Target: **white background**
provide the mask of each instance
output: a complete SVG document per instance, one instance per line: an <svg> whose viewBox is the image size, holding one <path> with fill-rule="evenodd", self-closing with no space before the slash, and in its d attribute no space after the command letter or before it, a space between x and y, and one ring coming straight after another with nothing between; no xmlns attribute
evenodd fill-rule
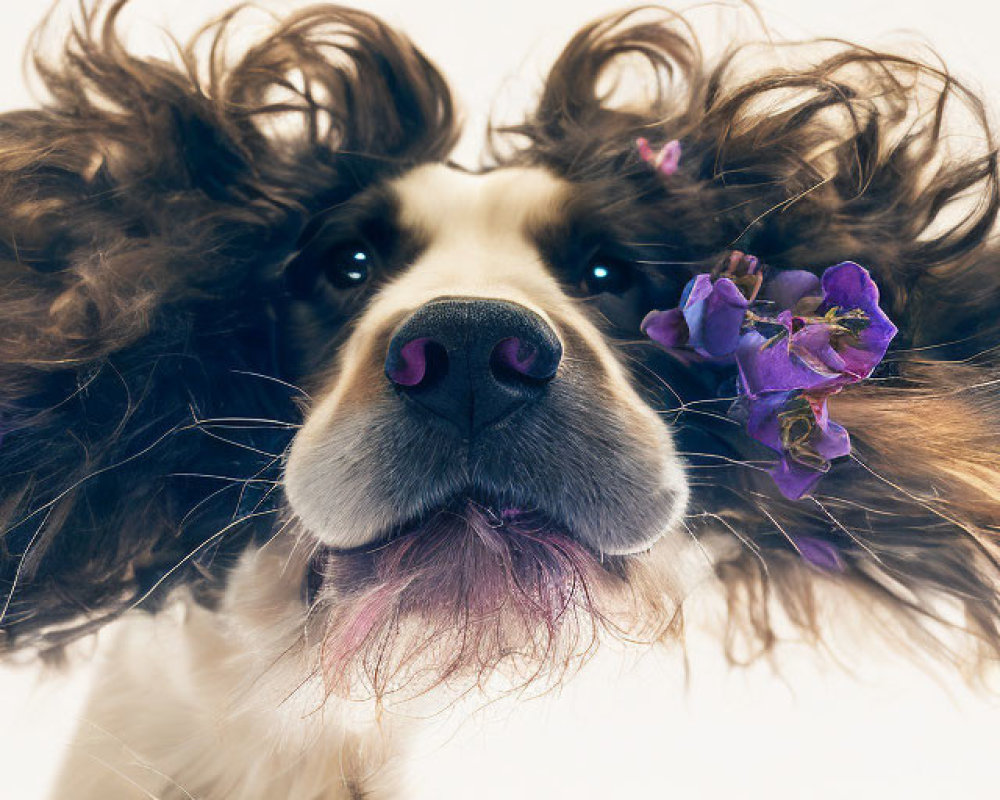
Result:
<svg viewBox="0 0 1000 800"><path fill-rule="evenodd" d="M857 677L798 666L779 681L764 669L728 675L707 634L699 646L695 636L691 686L686 692L675 660L650 658L626 670L614 658L599 662L564 694L471 722L423 743L412 773L413 798L742 798L859 797L992 798L1000 796L1000 707L995 700L942 686L890 659L847 652ZM505 113L525 102L538 87L540 75L569 36L584 21L619 4L585 0L508 0L498 3L374 0L362 5L406 30L448 76L465 108L471 131L459 151L463 161L474 162L482 125L498 96ZM771 0L758 6L774 30L789 36L840 36L875 45L929 40L958 75L985 93L995 107L1000 79L1000 6L983 0L913 0L898 2ZM38 669L0 670L0 800L38 800L70 734L87 671L39 682ZM0 109L21 107L32 102L21 76L21 51L45 4L0 0ZM169 3L139 2L129 21L163 23L182 34L230 4L221 0L175 0ZM733 34L733 13L711 10L699 14L699 33L709 41ZM137 27L133 45L156 50L162 40L152 26ZM752 18L744 13L738 27L751 32Z"/></svg>

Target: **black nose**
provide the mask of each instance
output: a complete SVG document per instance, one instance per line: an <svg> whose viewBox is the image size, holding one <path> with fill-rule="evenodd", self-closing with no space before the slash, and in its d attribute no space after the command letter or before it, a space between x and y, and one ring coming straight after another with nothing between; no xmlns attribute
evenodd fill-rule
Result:
<svg viewBox="0 0 1000 800"><path fill-rule="evenodd" d="M442 298L420 308L398 328L389 344L385 372L390 381L422 408L455 424L466 435L499 421L523 405L539 398L556 373L562 354L561 343L551 328L537 313L515 303L486 299Z"/></svg>

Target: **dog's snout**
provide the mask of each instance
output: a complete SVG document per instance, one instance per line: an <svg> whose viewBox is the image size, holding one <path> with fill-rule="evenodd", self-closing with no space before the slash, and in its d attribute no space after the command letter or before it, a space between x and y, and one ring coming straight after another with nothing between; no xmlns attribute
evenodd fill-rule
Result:
<svg viewBox="0 0 1000 800"><path fill-rule="evenodd" d="M501 420L518 408L539 398L556 372L562 356L561 343L552 328L534 311L512 302L485 299L443 298L424 305L408 318L395 332L389 344L385 368L386 375L395 386L421 408L453 423L466 435Z"/></svg>

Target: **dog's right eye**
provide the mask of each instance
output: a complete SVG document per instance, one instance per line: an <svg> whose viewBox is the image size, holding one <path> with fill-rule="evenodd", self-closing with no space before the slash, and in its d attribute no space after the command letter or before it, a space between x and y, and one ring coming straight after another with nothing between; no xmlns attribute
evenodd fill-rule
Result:
<svg viewBox="0 0 1000 800"><path fill-rule="evenodd" d="M599 255L591 259L587 266L582 279L582 286L586 293L591 295L610 294L618 295L624 293L633 283L633 271L630 265L618 259L610 258Z"/></svg>
<svg viewBox="0 0 1000 800"><path fill-rule="evenodd" d="M369 247L360 242L353 242L333 249L323 258L325 262L323 272L326 278L334 288L345 291L359 287L368 281L370 272L374 265L374 257Z"/></svg>
<svg viewBox="0 0 1000 800"><path fill-rule="evenodd" d="M363 240L353 240L330 247L309 247L293 257L286 267L285 276L286 285L293 296L305 300L333 292L348 294L368 283L376 270L376 257L374 249Z"/></svg>

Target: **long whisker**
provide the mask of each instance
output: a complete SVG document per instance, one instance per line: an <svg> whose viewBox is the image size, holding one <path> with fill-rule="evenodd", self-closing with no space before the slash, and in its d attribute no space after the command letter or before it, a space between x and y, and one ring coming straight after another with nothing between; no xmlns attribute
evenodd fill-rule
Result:
<svg viewBox="0 0 1000 800"><path fill-rule="evenodd" d="M865 543L837 519L825 506L825 505L813 496L810 498L821 510L839 530L849 537L853 542L861 548L875 561L881 565L885 566L880 557Z"/></svg>
<svg viewBox="0 0 1000 800"><path fill-rule="evenodd" d="M174 426L168 430L144 448L118 462L99 468L75 481L51 499L9 526L3 533L3 538L34 517L50 509L68 495L87 482L101 475L126 465L144 456L153 450L169 437L187 428L189 426Z"/></svg>
<svg viewBox="0 0 1000 800"><path fill-rule="evenodd" d="M203 426L199 426L198 429L201 433L226 444L273 459L279 458L281 454L277 454L236 441L220 435Z"/></svg>
<svg viewBox="0 0 1000 800"><path fill-rule="evenodd" d="M127 607L126 612L135 609L147 600L159 587L182 567L211 544L223 537L231 530L239 524L245 522L250 519L278 513L279 509L270 509L260 512L251 513L229 523L221 529L200 543L155 581L151 587L136 600Z"/></svg>
<svg viewBox="0 0 1000 800"><path fill-rule="evenodd" d="M297 385L278 378L273 376L268 375L251 371L241 370L231 370L232 373L255 377L273 382L286 387L302 395L308 399L312 399L309 393L301 387Z"/></svg>
<svg viewBox="0 0 1000 800"><path fill-rule="evenodd" d="M688 458L700 457L720 460L726 462L726 465L741 466L760 471L767 472L767 467L774 463L770 461L752 461L735 459L721 454L707 453L691 451L677 451L677 455ZM688 465L689 468L710 468L710 465Z"/></svg>
<svg viewBox="0 0 1000 800"><path fill-rule="evenodd" d="M681 521L684 528L703 556L709 565L714 568L715 562L686 521L682 519Z"/></svg>
<svg viewBox="0 0 1000 800"><path fill-rule="evenodd" d="M759 561L766 576L769 575L769 568L759 547L749 539L736 530L736 528L723 517L716 513L704 511L689 516L697 517L703 517L713 519L720 523L750 551Z"/></svg>
<svg viewBox="0 0 1000 800"><path fill-rule="evenodd" d="M52 507L50 506L29 540L19 560L12 580L11 587L5 599L3 607L0 611L0 623L4 622L13 598L19 584L26 558L36 543L45 527L51 515Z"/></svg>

